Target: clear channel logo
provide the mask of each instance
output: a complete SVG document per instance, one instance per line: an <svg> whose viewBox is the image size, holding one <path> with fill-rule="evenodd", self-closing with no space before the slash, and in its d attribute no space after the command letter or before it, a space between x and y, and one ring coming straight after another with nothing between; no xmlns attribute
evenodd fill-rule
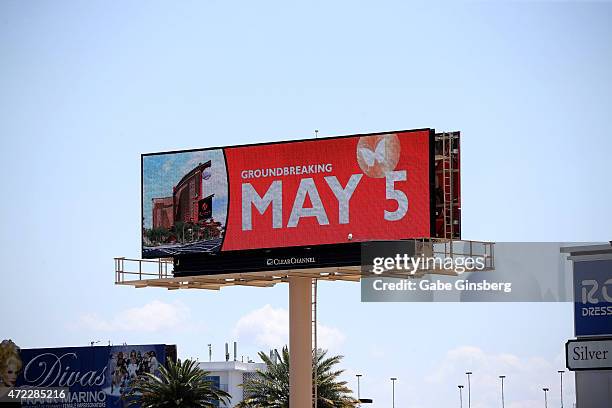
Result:
<svg viewBox="0 0 612 408"><path fill-rule="evenodd" d="M316 263L315 257L292 257L288 258L266 258L266 266L288 265L305 264L309 264Z"/></svg>

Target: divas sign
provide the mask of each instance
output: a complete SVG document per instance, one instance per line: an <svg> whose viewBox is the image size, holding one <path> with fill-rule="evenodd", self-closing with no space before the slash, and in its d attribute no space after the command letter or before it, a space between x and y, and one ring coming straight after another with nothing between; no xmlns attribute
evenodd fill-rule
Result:
<svg viewBox="0 0 612 408"><path fill-rule="evenodd" d="M62 401L37 401L36 406L55 408L60 405L65 408L119 408L124 406L123 396L129 391L130 384L134 379L147 373L158 374L160 365L166 361L166 345L132 345L131 346L87 347L58 348L54 349L16 349L15 355L19 362L16 383L17 387L38 387L42 388L55 387L68 388L68 393Z"/></svg>
<svg viewBox="0 0 612 408"><path fill-rule="evenodd" d="M106 365L97 369L83 371L71 369L71 364L74 368L75 362L78 358L77 354L73 352L61 353L63 354L49 353L41 353L32 358L24 367L23 376L24 383L36 387L71 387L77 384L82 387L91 387L102 386L105 381L105 377Z"/></svg>
<svg viewBox="0 0 612 408"><path fill-rule="evenodd" d="M381 240L426 237L431 235L430 189L432 132L428 130L412 131L233 147L218 149L150 155L143 156L143 180L144 256L159 256L198 251L202 241L219 242L212 251L221 251L347 243L350 234L353 241ZM146 203L173 202L175 215L189 213L190 203L172 193L185 190L186 181L197 167L206 166L207 178L198 175L190 186L190 200L196 201L212 194L212 217L204 223L187 222L191 231L209 229L207 233L198 233L186 236L174 226L169 228L166 242L154 242L155 234L147 234L148 228L156 229L154 210ZM210 224L218 225L218 231L210 231ZM159 196L151 195L155 190L160 192Z"/></svg>

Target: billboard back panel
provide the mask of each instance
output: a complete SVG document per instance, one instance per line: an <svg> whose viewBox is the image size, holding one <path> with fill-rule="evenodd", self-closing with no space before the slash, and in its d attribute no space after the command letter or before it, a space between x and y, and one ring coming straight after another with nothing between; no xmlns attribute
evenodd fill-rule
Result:
<svg viewBox="0 0 612 408"><path fill-rule="evenodd" d="M142 155L143 231L143 257L147 258L270 248L313 246L377 240L431 237L433 228L433 130L426 129L286 142ZM207 211L202 211L202 203L206 203Z"/></svg>

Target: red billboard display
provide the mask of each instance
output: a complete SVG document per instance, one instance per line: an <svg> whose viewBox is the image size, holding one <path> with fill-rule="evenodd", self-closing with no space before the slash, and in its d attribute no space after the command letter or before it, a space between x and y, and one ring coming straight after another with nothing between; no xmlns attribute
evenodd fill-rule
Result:
<svg viewBox="0 0 612 408"><path fill-rule="evenodd" d="M230 201L226 234L222 250L235 250L292 246L304 246L347 242L350 233L354 241L393 239L428 236L430 232L429 147L429 131L376 135L245 147L227 148L226 155L230 194L234 199Z"/></svg>
<svg viewBox="0 0 612 408"><path fill-rule="evenodd" d="M208 149L142 155L143 231L143 256L148 258L203 253L289 247L303 247L356 242L430 237L435 234L435 200L434 131L429 129L415 130Z"/></svg>

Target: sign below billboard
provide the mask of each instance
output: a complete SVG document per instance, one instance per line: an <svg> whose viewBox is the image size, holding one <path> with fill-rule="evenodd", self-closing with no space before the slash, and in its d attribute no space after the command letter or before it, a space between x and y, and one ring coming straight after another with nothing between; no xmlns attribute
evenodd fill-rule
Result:
<svg viewBox="0 0 612 408"><path fill-rule="evenodd" d="M433 237L440 232L452 232L454 238L459 238L459 134L449 134L446 151L452 152L455 162L446 166L436 161L444 152L436 146L434 130L429 129L348 136L151 154L142 155L142 245L144 258L170 257L283 248L301 248L382 240L392 240ZM449 206L446 217L454 221L445 229L440 226L444 198ZM447 185L452 178L456 186L454 190Z"/></svg>
<svg viewBox="0 0 612 408"><path fill-rule="evenodd" d="M594 260L592 261L575 261L573 273L574 287L574 320L576 336L591 336L612 335L612 260Z"/></svg>
<svg viewBox="0 0 612 408"><path fill-rule="evenodd" d="M612 369L612 339L592 339L588 340L569 340L566 344L566 365L568 369L572 371L589 370L607 370Z"/></svg>

